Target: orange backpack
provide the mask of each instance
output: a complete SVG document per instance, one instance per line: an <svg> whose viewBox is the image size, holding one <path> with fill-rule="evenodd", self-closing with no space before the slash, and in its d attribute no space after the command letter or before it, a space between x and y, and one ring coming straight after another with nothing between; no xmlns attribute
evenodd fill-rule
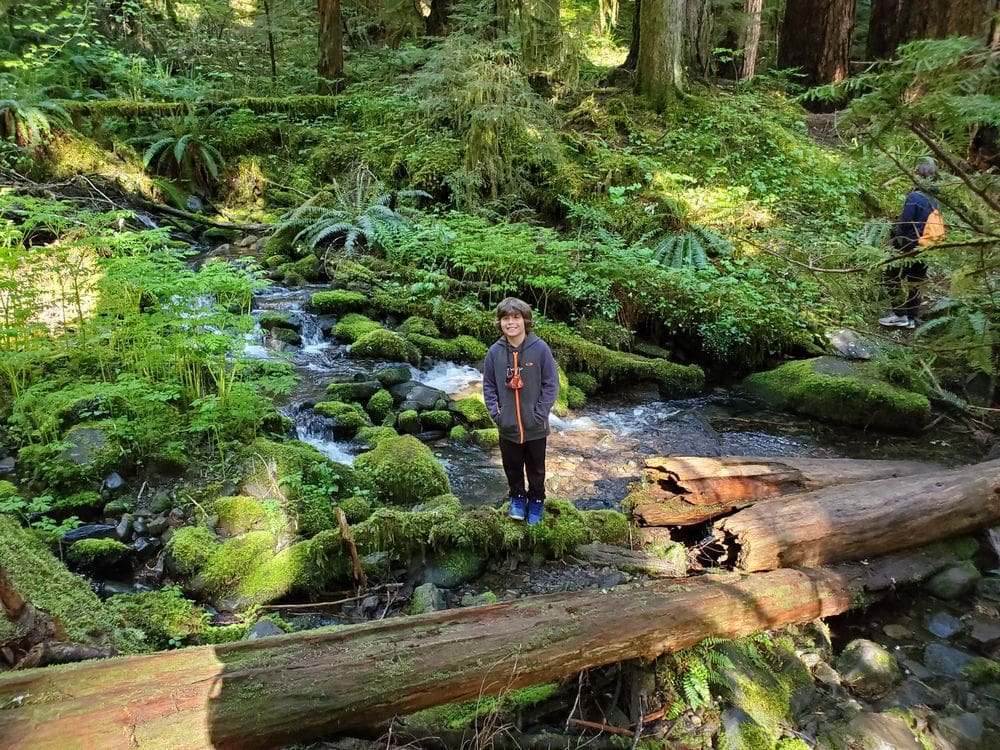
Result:
<svg viewBox="0 0 1000 750"><path fill-rule="evenodd" d="M946 230L940 211L934 207L928 216L918 241L918 246L928 246L944 238Z"/></svg>

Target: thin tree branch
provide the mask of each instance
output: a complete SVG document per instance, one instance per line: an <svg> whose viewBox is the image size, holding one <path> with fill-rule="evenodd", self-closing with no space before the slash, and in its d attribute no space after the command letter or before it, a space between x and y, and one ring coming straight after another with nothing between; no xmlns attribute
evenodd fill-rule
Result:
<svg viewBox="0 0 1000 750"><path fill-rule="evenodd" d="M976 186L968 175L952 157L947 153L915 122L907 122L907 127L942 161L965 183L967 187L995 212L1000 213L1000 203Z"/></svg>

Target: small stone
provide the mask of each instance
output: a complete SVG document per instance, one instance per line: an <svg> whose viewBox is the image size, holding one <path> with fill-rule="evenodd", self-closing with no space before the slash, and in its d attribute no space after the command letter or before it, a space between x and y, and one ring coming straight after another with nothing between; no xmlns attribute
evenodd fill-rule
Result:
<svg viewBox="0 0 1000 750"><path fill-rule="evenodd" d="M922 664L914 659L904 658L900 660L900 662L902 667L912 676L920 680L925 680L931 677L934 674Z"/></svg>
<svg viewBox="0 0 1000 750"><path fill-rule="evenodd" d="M147 522L144 518L138 517L134 520L133 528L135 534L140 536L146 534L148 526Z"/></svg>
<svg viewBox="0 0 1000 750"><path fill-rule="evenodd" d="M971 638L977 642L983 644L988 644L996 641L1000 641L1000 620L984 616L975 616L971 622L972 627L970 634Z"/></svg>
<svg viewBox="0 0 1000 750"><path fill-rule="evenodd" d="M113 492L124 487L124 481L120 475L116 472L113 472L104 479L101 485L101 491L105 490Z"/></svg>
<svg viewBox="0 0 1000 750"><path fill-rule="evenodd" d="M138 553L147 555L153 553L161 544L159 540L155 539L150 539L140 536L135 539L133 543L133 549Z"/></svg>
<svg viewBox="0 0 1000 750"><path fill-rule="evenodd" d="M619 571L615 571L603 576L598 583L598 588L605 589L610 589L622 583L625 579L624 574Z"/></svg>
<svg viewBox="0 0 1000 750"><path fill-rule="evenodd" d="M272 621L267 619L262 619L253 625L248 634L246 640L250 641L254 641L262 638L283 635L284 631Z"/></svg>
<svg viewBox="0 0 1000 750"><path fill-rule="evenodd" d="M935 709L944 707L948 702L947 697L932 688L918 678L912 676L904 679L902 683L892 691L891 695L882 703L883 707L889 708L894 707L908 709L914 706L922 705Z"/></svg>
<svg viewBox="0 0 1000 750"><path fill-rule="evenodd" d="M820 682L829 686L839 686L841 681L841 676L834 668L824 661L820 661L815 667L813 671L814 677Z"/></svg>
<svg viewBox="0 0 1000 750"><path fill-rule="evenodd" d="M162 513L170 509L172 502L169 493L165 490L158 490L153 496L150 502L150 509L156 513Z"/></svg>
<svg viewBox="0 0 1000 750"><path fill-rule="evenodd" d="M962 677L962 669L975 658L968 653L952 647L936 643L926 645L924 652L923 665L934 674L957 678Z"/></svg>
<svg viewBox="0 0 1000 750"><path fill-rule="evenodd" d="M106 539L113 538L116 534L116 526L109 524L86 524L66 532L61 538L64 543L68 544L85 539Z"/></svg>
<svg viewBox="0 0 1000 750"><path fill-rule="evenodd" d="M964 713L954 716L944 717L933 722L931 729L932 733L946 740L951 747L971 749L984 747L983 742L984 727L982 718L978 714L970 713Z"/></svg>
<svg viewBox="0 0 1000 750"><path fill-rule="evenodd" d="M147 533L151 536L161 536L168 527L168 522L166 517L161 515L148 521L147 524Z"/></svg>
<svg viewBox="0 0 1000 750"><path fill-rule="evenodd" d="M866 639L857 639L848 644L837 660L837 668L845 682L856 692L864 696L878 696L889 690L901 677L901 671L895 656L880 645Z"/></svg>
<svg viewBox="0 0 1000 750"><path fill-rule="evenodd" d="M1000 577L994 576L988 576L980 579L976 585L976 592L978 596L993 602L1000 602Z"/></svg>
<svg viewBox="0 0 1000 750"><path fill-rule="evenodd" d="M0 476L13 473L16 465L16 461L13 456L8 456L0 460Z"/></svg>
<svg viewBox="0 0 1000 750"><path fill-rule="evenodd" d="M925 587L930 593L942 599L951 600L956 599L972 591L981 577L980 573L971 562L964 561L957 564L949 566L931 578L926 582Z"/></svg>
<svg viewBox="0 0 1000 750"><path fill-rule="evenodd" d="M847 732L856 742L856 746L871 750L923 750L923 746L914 736L906 722L900 716L884 713L862 713L852 719L847 728Z"/></svg>
<svg viewBox="0 0 1000 750"><path fill-rule="evenodd" d="M116 534L120 540L124 541L132 536L134 526L134 520L132 515L128 513L123 515L116 528Z"/></svg>
<svg viewBox="0 0 1000 750"><path fill-rule="evenodd" d="M908 628L900 624L893 623L885 625L882 629L883 632L886 636L895 640L902 640L910 638L913 636L913 632Z"/></svg>
<svg viewBox="0 0 1000 750"><path fill-rule="evenodd" d="M427 612L443 610L445 605L442 593L433 583L424 583L414 589L407 612L414 615Z"/></svg>
<svg viewBox="0 0 1000 750"><path fill-rule="evenodd" d="M947 612L942 611L938 611L931 616L926 626L927 630L938 637L946 639L957 633L961 632L964 628L962 621Z"/></svg>

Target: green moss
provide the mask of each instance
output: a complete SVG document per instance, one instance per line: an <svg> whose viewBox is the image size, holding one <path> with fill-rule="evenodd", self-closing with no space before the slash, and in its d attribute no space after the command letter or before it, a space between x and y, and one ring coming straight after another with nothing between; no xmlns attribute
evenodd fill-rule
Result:
<svg viewBox="0 0 1000 750"><path fill-rule="evenodd" d="M394 401L391 393L386 390L379 390L369 399L365 408L374 423L380 423L392 412Z"/></svg>
<svg viewBox="0 0 1000 750"><path fill-rule="evenodd" d="M292 313L269 310L262 313L258 319L258 323L262 329L269 330L277 328L298 328L294 321L294 317Z"/></svg>
<svg viewBox="0 0 1000 750"><path fill-rule="evenodd" d="M470 396L450 403L449 408L456 413L464 425L474 428L485 428L496 427L487 410L481 396Z"/></svg>
<svg viewBox="0 0 1000 750"><path fill-rule="evenodd" d="M326 401L315 404L313 411L333 421L333 433L338 438L351 438L360 428L373 426L368 416L359 405L335 401Z"/></svg>
<svg viewBox="0 0 1000 750"><path fill-rule="evenodd" d="M548 499L545 503L543 520L541 524L528 529L536 544L553 557L560 557L573 550L576 546L593 541L593 536L581 512L568 501Z"/></svg>
<svg viewBox="0 0 1000 750"><path fill-rule="evenodd" d="M166 546L180 573L190 575L196 572L205 565L215 550L219 545L214 535L208 528L201 526L191 526L178 529L171 537Z"/></svg>
<svg viewBox="0 0 1000 750"><path fill-rule="evenodd" d="M332 401L339 401L365 403L383 388L378 381L371 381L361 381L330 383L327 387L327 394Z"/></svg>
<svg viewBox="0 0 1000 750"><path fill-rule="evenodd" d="M354 441L367 445L371 448L375 448L378 444L384 440L396 437L398 433L394 427L384 426L366 427L360 430L356 436Z"/></svg>
<svg viewBox="0 0 1000 750"><path fill-rule="evenodd" d="M239 584L247 579L249 574L265 561L273 557L276 544L275 536L266 531L253 531L241 536L230 539L215 548L199 573L206 591L219 592Z"/></svg>
<svg viewBox="0 0 1000 750"><path fill-rule="evenodd" d="M893 432L910 433L920 431L930 415L930 404L925 396L900 389L866 375L863 370L844 360L828 357L790 362L773 370L752 375L743 382L749 394L779 408L785 408L826 421L860 427L870 427Z"/></svg>
<svg viewBox="0 0 1000 750"><path fill-rule="evenodd" d="M450 492L449 482L442 467L434 457L429 448L412 436L405 435L382 441L370 452L360 455L355 462L356 471L371 483L378 497L387 502L397 504L417 504L437 495Z"/></svg>
<svg viewBox="0 0 1000 750"><path fill-rule="evenodd" d="M185 598L178 587L169 587L158 591L116 595L109 598L106 603L110 618L115 626L125 631L134 652L143 652L163 650L183 639L187 639L208 630L206 613L192 601Z"/></svg>
<svg viewBox="0 0 1000 750"><path fill-rule="evenodd" d="M572 372L568 374L568 381L570 386L578 388L586 395L592 395L598 390L598 383L596 378L588 372Z"/></svg>
<svg viewBox="0 0 1000 750"><path fill-rule="evenodd" d="M555 402L553 406L553 412L557 415L563 417L568 416L569 410L568 397L569 399L569 387L567 375L561 366L557 365L557 369L559 385L559 391Z"/></svg>
<svg viewBox="0 0 1000 750"><path fill-rule="evenodd" d="M277 500L271 499L261 500L257 498L245 496L221 497L216 502L214 508L219 519L218 530L228 536L236 536L255 530L266 530L277 536L283 536L291 533L288 528L290 521Z"/></svg>
<svg viewBox="0 0 1000 750"><path fill-rule="evenodd" d="M0 566L13 588L22 599L60 621L70 641L95 642L111 645L116 641L104 607L91 589L88 581L69 572L36 537L5 515L0 514Z"/></svg>
<svg viewBox="0 0 1000 750"><path fill-rule="evenodd" d="M0 502L2 502L19 498L19 494L16 486L10 482L5 480L0 480Z"/></svg>
<svg viewBox="0 0 1000 750"><path fill-rule="evenodd" d="M783 738L778 740L775 746L775 750L810 750L810 746L805 742L798 738Z"/></svg>
<svg viewBox="0 0 1000 750"><path fill-rule="evenodd" d="M99 567L115 563L129 552L130 548L118 540L110 539L87 539L78 541L72 544L67 552L67 561L79 567Z"/></svg>
<svg viewBox="0 0 1000 750"><path fill-rule="evenodd" d="M485 429L477 429L472 431L473 440L481 447L485 449L489 449L499 446L499 432L498 428L489 428Z"/></svg>
<svg viewBox="0 0 1000 750"><path fill-rule="evenodd" d="M499 696L482 696L476 700L458 702L423 710L409 717L408 722L421 727L457 731L467 728L480 717L494 713L499 714L498 724L508 723L514 711L538 704L552 697L558 690L558 684L549 683L505 692Z"/></svg>
<svg viewBox="0 0 1000 750"><path fill-rule="evenodd" d="M420 424L424 430L436 430L445 431L451 428L453 421L452 413L444 410L433 410L431 411L426 411L420 414Z"/></svg>
<svg viewBox="0 0 1000 750"><path fill-rule="evenodd" d="M475 338L463 335L452 339L445 339L417 333L406 333L406 339L416 346L424 356L428 356L436 359L463 362L481 362L485 357L488 348Z"/></svg>
<svg viewBox="0 0 1000 750"><path fill-rule="evenodd" d="M614 545L623 545L627 543L630 536L630 532L628 519L624 514L610 510L593 510L583 514L586 524L594 540L602 543ZM682 549L684 545L679 545Z"/></svg>
<svg viewBox="0 0 1000 750"><path fill-rule="evenodd" d="M459 442L468 442L471 438L469 431L463 425L456 425L450 430L449 437L452 441Z"/></svg>
<svg viewBox="0 0 1000 750"><path fill-rule="evenodd" d="M332 330L334 337L343 341L354 342L371 332L379 330L383 328L380 324L360 314L352 313L345 316L339 320Z"/></svg>
<svg viewBox="0 0 1000 750"><path fill-rule="evenodd" d="M367 303L365 295L359 292L343 290L331 290L333 291L318 292L312 295L310 302L312 308L322 314L341 314L363 310Z"/></svg>
<svg viewBox="0 0 1000 750"><path fill-rule="evenodd" d="M394 365L379 369L375 374L376 379L386 388L407 382L413 377L408 366L404 365Z"/></svg>
<svg viewBox="0 0 1000 750"><path fill-rule="evenodd" d="M344 513L346 519L349 524L354 524L362 522L370 516L372 512L371 504L366 498L357 496L355 497L347 498L339 502L338 506Z"/></svg>
<svg viewBox="0 0 1000 750"><path fill-rule="evenodd" d="M99 493L92 491L81 491L62 498L57 498L53 504L53 509L60 512L81 511L95 511L103 507L104 502Z"/></svg>
<svg viewBox="0 0 1000 750"><path fill-rule="evenodd" d="M371 331L357 339L351 347L350 354L351 358L377 359L418 364L420 357L420 353L414 345L401 336L385 329Z"/></svg>
<svg viewBox="0 0 1000 750"><path fill-rule="evenodd" d="M574 386L569 386L567 390L567 404L570 410L581 409L586 403L586 396L582 390Z"/></svg>
<svg viewBox="0 0 1000 750"><path fill-rule="evenodd" d="M402 433L415 434L419 433L421 430L420 414L415 410L406 410L401 412L397 415L396 424L397 429Z"/></svg>
<svg viewBox="0 0 1000 750"><path fill-rule="evenodd" d="M976 657L962 668L962 674L972 682L978 684L991 683L996 684L1000 683L1000 662L988 658Z"/></svg>
<svg viewBox="0 0 1000 750"><path fill-rule="evenodd" d="M269 333L271 339L276 340L289 345L297 346L301 344L301 336L297 331L286 328L274 328Z"/></svg>
<svg viewBox="0 0 1000 750"><path fill-rule="evenodd" d="M431 320L418 316L410 316L397 328L397 332L405 336L411 334L417 334L421 336L437 338L440 337L440 332L436 324Z"/></svg>

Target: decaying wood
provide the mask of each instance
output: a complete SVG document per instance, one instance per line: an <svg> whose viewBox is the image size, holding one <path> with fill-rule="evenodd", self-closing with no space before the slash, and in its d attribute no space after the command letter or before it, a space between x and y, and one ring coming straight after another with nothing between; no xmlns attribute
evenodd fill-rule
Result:
<svg viewBox="0 0 1000 750"><path fill-rule="evenodd" d="M694 525L726 514L760 500L781 495L822 488L826 486L931 472L942 467L922 462L838 459L737 457L655 457L646 460L642 484L631 496L633 516L643 525Z"/></svg>
<svg viewBox="0 0 1000 750"><path fill-rule="evenodd" d="M612 545L594 543L577 547L576 555L592 563L611 566L630 573L644 573L654 577L680 578L687 574L686 561L665 558L641 551L635 551Z"/></svg>
<svg viewBox="0 0 1000 750"><path fill-rule="evenodd" d="M735 561L738 567L752 572L792 566L817 566L849 560L859 560L910 548L996 524L1000 519L1000 459L984 463L950 470L829 487L756 504L716 523L714 535L731 552L721 562Z"/></svg>
<svg viewBox="0 0 1000 750"><path fill-rule="evenodd" d="M730 574L528 598L512 602L379 621L333 630L317 630L227 645L201 647L10 673L0 676L0 747L34 749L80 747L262 748L350 732L436 705L558 680L591 667L683 649L710 636L728 638L844 612L864 590L871 592L873 574L890 560L867 565L850 564L828 569L780 570L757 574ZM896 566L926 576L939 569L948 558L913 556L890 561Z"/></svg>
<svg viewBox="0 0 1000 750"><path fill-rule="evenodd" d="M17 663L13 669L20 670L56 664L65 664L87 660L107 658L113 656L117 653L114 649L69 642L63 642L45 641L34 646Z"/></svg>
<svg viewBox="0 0 1000 750"><path fill-rule="evenodd" d="M342 540L347 548L352 561L353 577L357 585L363 589L367 588L367 578L362 566L354 540L352 536L343 510L338 506L336 513Z"/></svg>

